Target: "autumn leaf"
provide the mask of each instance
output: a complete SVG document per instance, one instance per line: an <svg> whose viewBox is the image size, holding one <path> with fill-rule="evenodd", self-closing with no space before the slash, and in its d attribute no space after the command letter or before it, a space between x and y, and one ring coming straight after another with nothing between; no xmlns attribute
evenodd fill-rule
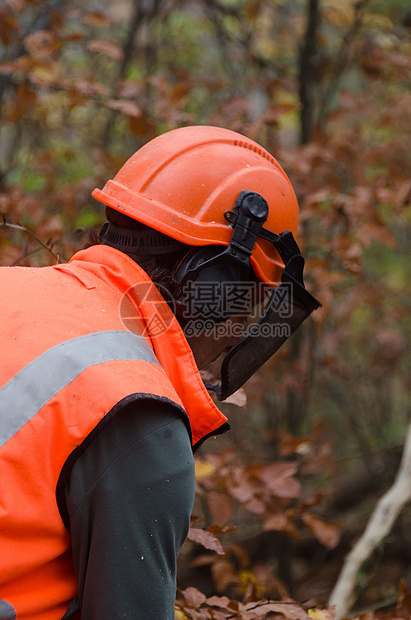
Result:
<svg viewBox="0 0 411 620"><path fill-rule="evenodd" d="M241 408L245 408L247 405L247 395L244 389L240 388L230 396L229 397L225 399L224 403L226 404L230 404L235 405Z"/></svg>
<svg viewBox="0 0 411 620"><path fill-rule="evenodd" d="M20 85L17 90L16 99L18 106L15 110L16 120L29 111L34 105L37 99L37 94L29 85L27 81L23 81Z"/></svg>
<svg viewBox="0 0 411 620"><path fill-rule="evenodd" d="M312 532L317 539L328 549L334 549L339 544L343 530L342 526L336 523L329 523L320 518L315 515L306 512L302 517L302 519L305 524Z"/></svg>
<svg viewBox="0 0 411 620"><path fill-rule="evenodd" d="M397 609L399 614L401 618L411 618L411 597L407 588L406 582L403 578L399 583L398 605Z"/></svg>
<svg viewBox="0 0 411 620"><path fill-rule="evenodd" d="M16 18L12 15L6 10L2 7L0 7L0 40L3 45L7 45L13 40L13 36L18 32L18 24Z"/></svg>
<svg viewBox="0 0 411 620"><path fill-rule="evenodd" d="M232 584L237 584L239 579L237 573L236 568L232 562L225 557L219 557L211 566L211 570L215 586L218 592L223 592Z"/></svg>
<svg viewBox="0 0 411 620"><path fill-rule="evenodd" d="M93 81L92 79L87 79L77 78L69 85L80 93L87 96L92 97L95 95L98 95L104 97L108 95L108 89L106 85L100 82Z"/></svg>
<svg viewBox="0 0 411 620"><path fill-rule="evenodd" d="M299 497L301 490L301 485L299 481L293 477L298 470L298 466L296 462L279 462L260 467L259 476L266 484L269 489L278 497L283 498L294 498Z"/></svg>
<svg viewBox="0 0 411 620"><path fill-rule="evenodd" d="M83 17L83 22L88 25L96 27L107 27L111 25L109 18L103 13L99 11L88 11Z"/></svg>
<svg viewBox="0 0 411 620"><path fill-rule="evenodd" d="M279 512L270 516L264 521L263 528L264 531L271 531L269 530L278 531L283 531L287 528L288 518L284 512Z"/></svg>
<svg viewBox="0 0 411 620"><path fill-rule="evenodd" d="M100 53L114 60L118 61L122 60L123 56L123 52L122 48L118 45L110 41L103 39L96 39L89 42L87 46L89 50L93 52Z"/></svg>
<svg viewBox="0 0 411 620"><path fill-rule="evenodd" d="M251 501L254 497L255 491L255 487L249 482L245 473L238 473L235 480L230 480L227 485L230 495L234 498L241 503L245 503Z"/></svg>
<svg viewBox="0 0 411 620"><path fill-rule="evenodd" d="M230 606L231 600L226 596L218 596L214 595L211 597L207 598L207 605L214 607L217 607L223 609L230 609L229 604Z"/></svg>
<svg viewBox="0 0 411 620"><path fill-rule="evenodd" d="M45 62L50 62L53 58L56 52L60 49L61 45L59 41L56 40L53 33L47 30L38 30L26 36L24 42L25 48L36 61Z"/></svg>
<svg viewBox="0 0 411 620"><path fill-rule="evenodd" d="M232 503L232 499L225 493L210 490L207 495L208 504L214 520L224 523L228 522L232 517L232 512L233 508Z"/></svg>
<svg viewBox="0 0 411 620"><path fill-rule="evenodd" d="M213 550L220 555L224 555L224 551L222 546L219 540L211 533L199 528L190 528L187 538L192 541L200 544L207 549Z"/></svg>
<svg viewBox="0 0 411 620"><path fill-rule="evenodd" d="M285 618L291 620L308 620L309 616L305 610L301 607L299 605L287 602L280 602L276 603L266 602L268 603L260 602L257 603L253 602L245 605L240 605L240 610L246 612L251 612L254 616L255 618L264 617L264 619L269 612L280 614ZM253 616L249 616L250 620Z"/></svg>
<svg viewBox="0 0 411 620"><path fill-rule="evenodd" d="M127 116L133 117L137 117L141 116L142 112L141 108L134 102L129 100L122 99L114 100L110 99L104 104L109 108L113 110L118 111Z"/></svg>
<svg viewBox="0 0 411 620"><path fill-rule="evenodd" d="M298 530L293 520L288 512L279 512L269 516L263 523L263 531L281 531L294 538L298 538L299 534Z"/></svg>
<svg viewBox="0 0 411 620"><path fill-rule="evenodd" d="M206 596L195 587L189 587L182 591L181 592L185 601L189 607L196 609L202 605L206 601Z"/></svg>
<svg viewBox="0 0 411 620"><path fill-rule="evenodd" d="M220 535L228 533L233 531L237 529L237 526L231 523L229 523L224 526L217 525L217 524L207 527L206 530L207 531L215 535Z"/></svg>

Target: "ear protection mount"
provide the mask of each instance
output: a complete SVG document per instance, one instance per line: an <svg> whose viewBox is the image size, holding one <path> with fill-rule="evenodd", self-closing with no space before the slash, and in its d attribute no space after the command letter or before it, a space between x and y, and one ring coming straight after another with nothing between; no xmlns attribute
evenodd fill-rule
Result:
<svg viewBox="0 0 411 620"><path fill-rule="evenodd" d="M217 323L225 320L238 310L238 299L232 299L231 308L225 292L226 286L234 284L249 285L250 291L257 281L249 261L251 253L262 226L268 216L268 205L264 198L255 192L243 191L238 197L233 208L233 212L226 212L225 216L228 222L234 224L233 234L228 247L224 247L215 245L192 249L181 261L174 275L177 286L176 303L177 316L185 319L198 317L202 316Z"/></svg>
<svg viewBox="0 0 411 620"><path fill-rule="evenodd" d="M183 258L174 275L177 286L176 303L177 317L188 319L193 313L197 318L201 316L201 309L205 308L205 298L208 285L211 296L213 282L215 287L213 300L208 299L208 310L205 318L220 322L235 314L238 309L238 299L234 300L231 309L224 292L224 287L232 283L249 284L251 291L257 280L250 263L250 257L258 236L272 243L279 253L285 265L281 281L293 282L296 289L304 289L304 304L307 300L303 279L304 259L291 232L286 231L278 235L262 227L268 216L268 203L259 193L248 191L241 191L232 210L224 213L225 218L233 228L233 234L228 247L214 246L194 248ZM313 298L313 306L318 307L319 303ZM224 312L221 308L224 303ZM210 311L215 307L215 312Z"/></svg>

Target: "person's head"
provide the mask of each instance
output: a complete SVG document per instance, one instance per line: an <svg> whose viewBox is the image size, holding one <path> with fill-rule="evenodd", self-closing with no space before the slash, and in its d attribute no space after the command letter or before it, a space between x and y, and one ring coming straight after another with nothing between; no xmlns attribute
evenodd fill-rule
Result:
<svg viewBox="0 0 411 620"><path fill-rule="evenodd" d="M302 280L303 259L294 240L298 221L298 205L291 183L275 159L258 144L236 132L216 127L196 126L173 130L154 139L138 150L103 188L94 190L93 196L107 206L108 221L101 233L101 241L117 248L133 257L156 283L167 287L173 297L173 306L200 367L221 352L227 352L222 365L221 388L216 388L219 398L224 399L239 387L272 355L319 303L306 291ZM265 308L245 335L241 324L261 304Z"/></svg>

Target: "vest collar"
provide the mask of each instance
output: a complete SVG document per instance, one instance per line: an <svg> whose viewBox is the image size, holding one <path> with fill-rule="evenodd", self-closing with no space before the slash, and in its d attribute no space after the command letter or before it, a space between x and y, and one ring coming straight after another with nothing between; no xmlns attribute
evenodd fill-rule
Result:
<svg viewBox="0 0 411 620"><path fill-rule="evenodd" d="M211 398L200 376L192 351L176 318L156 287L142 268L125 254L111 247L103 245L96 245L76 253L70 261L70 265L95 276L104 282L114 287L121 294L121 301L125 294L142 317L146 327L144 335L148 337L158 360L174 387L190 419L194 446L205 439L208 435L217 434L223 425L228 428L226 416L221 413Z"/></svg>

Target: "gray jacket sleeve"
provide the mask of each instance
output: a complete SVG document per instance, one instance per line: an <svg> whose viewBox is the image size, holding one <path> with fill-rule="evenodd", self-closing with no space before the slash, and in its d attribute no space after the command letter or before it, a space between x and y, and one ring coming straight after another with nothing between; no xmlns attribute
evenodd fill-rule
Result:
<svg viewBox="0 0 411 620"><path fill-rule="evenodd" d="M116 414L75 462L66 487L65 496L70 525L74 563L77 578L82 620L174 620L174 608L176 584L176 557L187 535L195 488L194 464L189 435L180 410L167 403L142 400L129 405Z"/></svg>

